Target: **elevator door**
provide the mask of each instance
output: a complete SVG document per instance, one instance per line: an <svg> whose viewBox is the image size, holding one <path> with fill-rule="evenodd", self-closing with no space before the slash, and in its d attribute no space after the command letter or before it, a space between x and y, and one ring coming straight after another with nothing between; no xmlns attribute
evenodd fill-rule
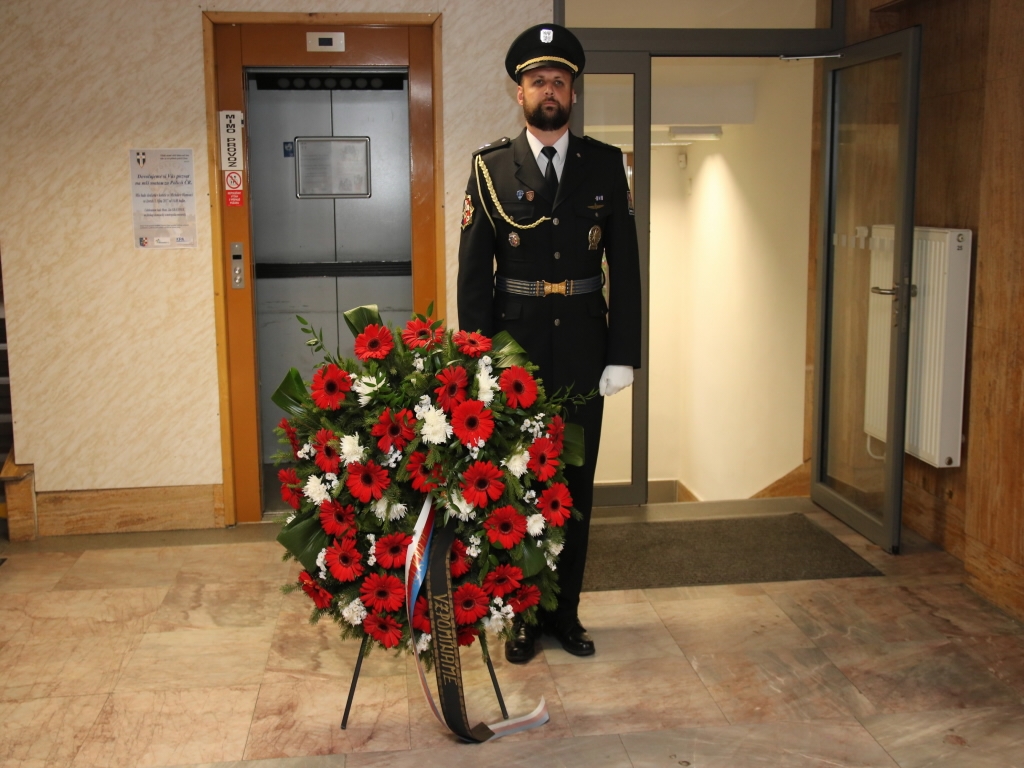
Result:
<svg viewBox="0 0 1024 768"><path fill-rule="evenodd" d="M317 358L310 354L296 314L321 330L326 348L351 358L353 341L340 314L355 306L377 303L384 319L396 324L406 322L412 310L410 163L407 74L399 70L250 70L246 73L253 249L255 276L261 447L266 476L272 477L271 458L280 448L273 430L283 414L269 398L290 368L295 366L308 381ZM266 507L274 508L278 493L264 493Z"/></svg>

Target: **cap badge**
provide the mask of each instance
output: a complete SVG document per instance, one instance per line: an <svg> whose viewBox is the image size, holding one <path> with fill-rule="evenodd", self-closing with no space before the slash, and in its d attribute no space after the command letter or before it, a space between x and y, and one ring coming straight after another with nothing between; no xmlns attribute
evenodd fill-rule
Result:
<svg viewBox="0 0 1024 768"><path fill-rule="evenodd" d="M518 200L522 200L524 196L524 191L522 190L518 190L517 189L516 194Z"/></svg>
<svg viewBox="0 0 1024 768"><path fill-rule="evenodd" d="M553 40L553 30L545 28L540 30L540 38L541 42L546 43L551 43Z"/></svg>
<svg viewBox="0 0 1024 768"><path fill-rule="evenodd" d="M514 248L519 246L521 241L519 234L515 232L511 232L508 237L509 242L510 246Z"/></svg>
<svg viewBox="0 0 1024 768"><path fill-rule="evenodd" d="M535 196L535 192L533 190L529 190L525 192L525 197L527 201L533 201Z"/></svg>

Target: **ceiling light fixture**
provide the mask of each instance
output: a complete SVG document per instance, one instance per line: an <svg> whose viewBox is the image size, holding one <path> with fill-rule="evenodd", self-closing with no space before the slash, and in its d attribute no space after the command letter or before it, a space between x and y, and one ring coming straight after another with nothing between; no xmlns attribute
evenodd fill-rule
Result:
<svg viewBox="0 0 1024 768"><path fill-rule="evenodd" d="M670 139L675 142L688 142L704 140L721 140L723 131L721 126L669 126L668 133Z"/></svg>

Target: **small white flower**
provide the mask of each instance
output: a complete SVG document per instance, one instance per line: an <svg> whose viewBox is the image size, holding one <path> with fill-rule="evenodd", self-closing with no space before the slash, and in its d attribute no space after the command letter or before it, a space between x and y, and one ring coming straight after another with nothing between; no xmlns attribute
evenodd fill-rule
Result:
<svg viewBox="0 0 1024 768"><path fill-rule="evenodd" d="M332 473L326 473L325 476L325 480L330 486L331 490L337 489L339 482L336 474Z"/></svg>
<svg viewBox="0 0 1024 768"><path fill-rule="evenodd" d="M327 552L327 548L322 549L317 558L316 563L319 569L319 575L320 579L325 579L327 576L327 568L325 560Z"/></svg>
<svg viewBox="0 0 1024 768"><path fill-rule="evenodd" d="M413 360L413 364L417 371L423 372L424 368L424 361L420 356L416 355Z"/></svg>
<svg viewBox="0 0 1024 768"><path fill-rule="evenodd" d="M350 435L343 435L340 440L339 453L346 466L356 462L362 462L365 456L365 449L359 445L359 436L355 434Z"/></svg>
<svg viewBox="0 0 1024 768"><path fill-rule="evenodd" d="M511 605L505 605L501 599L496 597L493 601L494 605L490 606L490 615L485 624L485 630L496 634L502 631L512 623L514 612Z"/></svg>
<svg viewBox="0 0 1024 768"><path fill-rule="evenodd" d="M416 642L416 649L417 655L424 653L429 647L431 640L431 633L425 633L420 635L419 639Z"/></svg>
<svg viewBox="0 0 1024 768"><path fill-rule="evenodd" d="M474 559L480 555L481 549L478 544L472 544L466 548L466 553L469 558Z"/></svg>
<svg viewBox="0 0 1024 768"><path fill-rule="evenodd" d="M551 555L545 553L545 557L548 568L553 571L557 570L557 563L552 559Z"/></svg>
<svg viewBox="0 0 1024 768"><path fill-rule="evenodd" d="M357 626L361 624L367 615L367 611L359 598L357 598L342 611L342 617L353 626Z"/></svg>
<svg viewBox="0 0 1024 768"><path fill-rule="evenodd" d="M465 500L459 492L453 490L450 494L448 505L449 510L461 521L465 522L472 519L475 519L476 515L473 505Z"/></svg>
<svg viewBox="0 0 1024 768"><path fill-rule="evenodd" d="M417 419L421 420L425 419L425 415L432 407L430 396L425 394L420 397L418 404L414 408Z"/></svg>
<svg viewBox="0 0 1024 768"><path fill-rule="evenodd" d="M303 494L316 505L319 506L330 498L329 489L322 482L319 477L315 475L310 475L303 489Z"/></svg>
<svg viewBox="0 0 1024 768"><path fill-rule="evenodd" d="M395 468L401 460L402 456L402 452L396 448L392 448L382 463L389 468Z"/></svg>
<svg viewBox="0 0 1024 768"><path fill-rule="evenodd" d="M546 521L542 513L538 513L529 516L527 519L527 530L528 534L536 538L542 534L546 524Z"/></svg>
<svg viewBox="0 0 1024 768"><path fill-rule="evenodd" d="M527 466L529 459L529 453L524 447L519 450L506 459L502 460L501 464L509 469L509 470L517 479L527 472Z"/></svg>
<svg viewBox="0 0 1024 768"><path fill-rule="evenodd" d="M305 459L313 459L315 455L315 450L310 443L305 443L302 447L297 453L297 457Z"/></svg>
<svg viewBox="0 0 1024 768"><path fill-rule="evenodd" d="M474 445L471 445L468 450L472 459L477 460L480 452L480 448Z"/></svg>
<svg viewBox="0 0 1024 768"><path fill-rule="evenodd" d="M423 441L432 444L444 444L453 435L453 430L442 410L434 407L428 407L421 418L423 423L421 434Z"/></svg>
<svg viewBox="0 0 1024 768"><path fill-rule="evenodd" d="M469 540L472 545L477 546L481 543L481 536L474 534L469 537Z"/></svg>
<svg viewBox="0 0 1024 768"><path fill-rule="evenodd" d="M484 367L490 370L492 363L492 358L488 355L484 355L480 360L481 367Z"/></svg>
<svg viewBox="0 0 1024 768"><path fill-rule="evenodd" d="M376 538L374 534L368 533L366 537L369 543L369 553L367 559L367 563L368 567L373 567L376 563L375 548Z"/></svg>
<svg viewBox="0 0 1024 768"><path fill-rule="evenodd" d="M490 375L490 371L489 367L480 366L476 376L478 387L478 399L486 405L492 401L495 391L498 387L498 380Z"/></svg>
<svg viewBox="0 0 1024 768"><path fill-rule="evenodd" d="M523 501L527 503L527 504L531 504L535 501L537 496L536 492L532 490L529 490L524 493L523 497Z"/></svg>
<svg viewBox="0 0 1024 768"><path fill-rule="evenodd" d="M561 553L564 548L564 543L549 540L546 544L546 548L551 555L557 557Z"/></svg>

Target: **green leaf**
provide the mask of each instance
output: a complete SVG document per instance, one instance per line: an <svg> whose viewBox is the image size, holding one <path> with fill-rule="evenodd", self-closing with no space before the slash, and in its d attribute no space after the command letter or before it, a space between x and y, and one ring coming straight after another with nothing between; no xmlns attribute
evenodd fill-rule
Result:
<svg viewBox="0 0 1024 768"><path fill-rule="evenodd" d="M428 306L426 313L426 315L428 318L433 314L434 308L434 303L435 302L431 301Z"/></svg>
<svg viewBox="0 0 1024 768"><path fill-rule="evenodd" d="M307 394L306 387L298 370L294 367L289 370L284 379L275 392L271 395L271 400L286 412L292 415L300 415L304 412L303 401Z"/></svg>
<svg viewBox="0 0 1024 768"><path fill-rule="evenodd" d="M582 466L585 461L584 429L581 425L570 423L565 425L563 436L563 450L561 457L565 464L576 466Z"/></svg>
<svg viewBox="0 0 1024 768"><path fill-rule="evenodd" d="M304 325L308 325L308 321L304 318L302 316L296 315L296 317L301 324Z"/></svg>
<svg viewBox="0 0 1024 768"><path fill-rule="evenodd" d="M515 365L524 366L530 362L525 351L507 331L501 331L492 338L492 348L490 355L496 368L505 368Z"/></svg>
<svg viewBox="0 0 1024 768"><path fill-rule="evenodd" d="M276 540L283 546L302 564L306 571L312 574L316 573L317 565L316 561L320 551L329 545L329 539L321 527L318 515L313 515L288 526L284 527Z"/></svg>
<svg viewBox="0 0 1024 768"><path fill-rule="evenodd" d="M353 336L357 336L364 331L367 325L372 324L384 325L380 316L377 305L371 304L351 309L344 313L345 320Z"/></svg>
<svg viewBox="0 0 1024 768"><path fill-rule="evenodd" d="M523 572L523 577L528 578L534 576L543 570L547 565L543 547L538 545L532 538L526 537L523 542L523 558L520 566Z"/></svg>

